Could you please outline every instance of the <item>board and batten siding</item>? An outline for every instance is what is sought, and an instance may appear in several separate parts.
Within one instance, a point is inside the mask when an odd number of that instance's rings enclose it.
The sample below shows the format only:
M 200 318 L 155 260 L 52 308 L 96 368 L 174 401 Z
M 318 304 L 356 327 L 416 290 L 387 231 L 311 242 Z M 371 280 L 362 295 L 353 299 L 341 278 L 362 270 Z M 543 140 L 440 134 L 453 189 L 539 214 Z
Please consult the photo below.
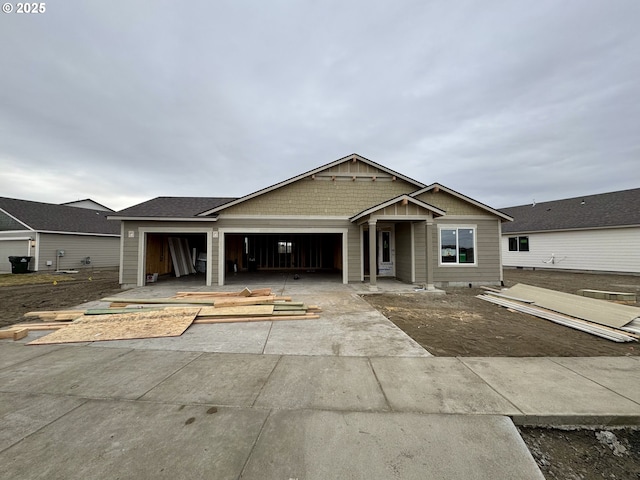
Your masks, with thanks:
M 542 268 L 629 273 L 640 273 L 640 227 L 618 228 L 574 231 L 503 234 L 501 245 L 504 267 Z M 529 238 L 529 252 L 509 251 L 508 245 L 509 237 L 525 236 Z
M 467 219 L 461 218 L 449 219 L 443 217 L 436 220 L 433 227 L 433 254 L 434 264 L 433 272 L 434 284 L 442 286 L 465 286 L 470 283 L 476 286 L 480 283 L 490 285 L 500 284 L 502 266 L 500 252 L 500 221 L 497 217 L 492 218 L 488 217 L 486 219 L 475 217 Z M 442 265 L 440 261 L 439 240 L 439 226 L 476 226 L 476 265 Z
M 75 270 L 85 268 L 94 268 L 117 267 L 119 263 L 120 238 L 116 236 L 104 236 L 61 234 L 39 233 L 37 243 L 38 262 L 37 267 L 38 271 L 56 271 L 56 265 L 59 270 Z M 64 250 L 64 256 L 58 257 L 58 250 Z M 82 262 L 89 256 L 90 261 L 88 265 Z M 51 266 L 47 266 L 47 261 L 51 262 Z
M 412 232 L 411 224 L 407 222 L 400 222 L 395 224 L 395 244 L 396 278 L 404 282 L 412 283 L 412 267 L 411 263 L 413 255 L 412 254 L 412 240 L 411 236 Z

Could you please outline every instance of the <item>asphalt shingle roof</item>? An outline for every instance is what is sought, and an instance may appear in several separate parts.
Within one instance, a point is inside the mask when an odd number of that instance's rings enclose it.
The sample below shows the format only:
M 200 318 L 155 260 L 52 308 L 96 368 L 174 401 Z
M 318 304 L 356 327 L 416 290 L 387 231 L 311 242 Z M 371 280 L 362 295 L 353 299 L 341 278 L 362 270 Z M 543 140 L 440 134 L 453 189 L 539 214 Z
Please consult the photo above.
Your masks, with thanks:
M 499 209 L 514 218 L 514 221 L 503 224 L 502 229 L 503 233 L 542 231 L 640 225 L 640 188 L 628 190 L 584 196 L 567 199 L 518 206 Z
M 120 227 L 118 222 L 109 221 L 106 217 L 111 212 L 91 210 L 83 208 L 0 197 L 0 209 L 37 231 L 48 231 L 82 233 L 120 234 Z
M 158 197 L 117 212 L 110 216 L 123 217 L 162 217 L 185 218 L 194 217 L 203 212 L 237 199 L 235 198 L 211 197 Z

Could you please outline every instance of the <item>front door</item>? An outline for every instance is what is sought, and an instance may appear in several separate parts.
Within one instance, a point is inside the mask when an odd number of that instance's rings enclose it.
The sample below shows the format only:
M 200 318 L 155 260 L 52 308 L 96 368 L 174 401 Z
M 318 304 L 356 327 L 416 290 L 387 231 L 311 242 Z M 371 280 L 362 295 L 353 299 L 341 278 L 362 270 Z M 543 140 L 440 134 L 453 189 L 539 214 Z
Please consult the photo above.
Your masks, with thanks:
M 394 264 L 395 256 L 394 234 L 392 227 L 383 227 L 378 233 L 377 237 L 378 249 L 378 275 L 382 277 L 389 276 L 395 276 L 395 268 Z

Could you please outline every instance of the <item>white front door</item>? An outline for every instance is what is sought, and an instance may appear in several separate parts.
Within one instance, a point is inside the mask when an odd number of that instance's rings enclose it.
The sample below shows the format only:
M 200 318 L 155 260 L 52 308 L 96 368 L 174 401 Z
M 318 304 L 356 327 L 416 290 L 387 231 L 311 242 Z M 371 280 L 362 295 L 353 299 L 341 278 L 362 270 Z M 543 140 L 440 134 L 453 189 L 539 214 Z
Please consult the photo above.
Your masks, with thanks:
M 395 254 L 394 235 L 393 226 L 388 227 L 383 227 L 378 233 L 377 243 L 378 247 L 378 276 L 384 277 L 387 276 L 395 276 Z

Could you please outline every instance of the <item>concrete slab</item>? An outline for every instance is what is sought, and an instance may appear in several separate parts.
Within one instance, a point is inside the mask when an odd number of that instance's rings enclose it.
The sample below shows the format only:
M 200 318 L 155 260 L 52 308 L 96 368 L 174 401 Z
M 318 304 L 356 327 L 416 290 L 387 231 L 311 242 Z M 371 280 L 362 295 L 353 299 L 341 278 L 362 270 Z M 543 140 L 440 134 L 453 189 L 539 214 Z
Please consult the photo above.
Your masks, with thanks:
M 475 372 L 487 383 L 523 412 L 523 416 L 530 416 L 534 423 L 538 423 L 546 417 L 553 418 L 555 424 L 575 424 L 590 415 L 595 422 L 616 416 L 622 417 L 629 416 L 636 423 L 640 413 L 640 408 L 638 404 L 560 365 L 546 358 L 461 358 L 460 360 Z M 518 423 L 524 420 L 517 418 Z
M 405 413 L 371 413 L 282 410 L 273 413 L 268 419 L 241 478 L 248 480 L 281 479 L 321 480 L 342 478 L 368 480 L 397 478 L 418 479 L 512 480 L 545 480 L 509 418 L 494 416 L 421 415 Z
M 66 347 L 60 348 L 7 368 L 0 371 L 0 387 L 2 391 L 13 392 L 60 393 L 74 385 L 74 379 L 88 373 L 94 376 L 101 365 L 129 352 L 129 349 L 108 349 L 97 350 L 84 347 Z M 24 349 L 40 349 L 40 346 L 25 346 Z M 59 381 L 64 387 L 58 386 Z
M 85 402 L 87 400 L 70 397 L 33 394 L 11 393 L 0 393 L 0 431 L 0 451 L 4 450 L 14 444 L 48 424 L 64 415 Z
M 218 408 L 217 412 L 209 414 L 206 406 L 182 406 L 134 402 L 90 401 L 0 454 L 3 479 L 33 479 L 37 478 L 58 479 L 119 478 L 157 479 L 200 478 L 238 478 L 263 424 L 268 412 L 256 409 L 251 410 Z
M 25 346 L 24 342 L 15 342 L 11 340 L 0 341 L 0 369 L 13 365 L 18 364 L 22 362 L 51 352 L 62 348 L 66 348 L 66 346 L 39 346 L 29 347 Z M 31 337 L 28 341 L 29 341 L 36 337 Z
M 637 361 L 630 357 L 592 357 L 590 358 L 549 358 L 553 361 L 633 401 L 640 404 L 640 369 L 638 366 Z
M 198 356 L 199 353 L 182 352 L 138 351 L 102 349 L 98 350 L 85 347 L 77 347 L 63 356 L 59 351 L 0 372 L 0 382 L 4 391 L 26 391 L 56 394 L 62 394 L 92 398 L 119 398 L 134 399 L 139 397 Z M 74 357 L 76 362 L 69 364 Z
M 217 324 L 213 325 L 193 325 L 179 337 L 173 337 L 133 340 L 122 340 L 106 342 L 95 342 L 91 345 L 95 347 L 116 348 L 125 348 L 182 351 L 232 353 L 263 353 L 272 322 L 253 322 L 249 323 Z
M 321 319 L 305 321 L 274 322 L 264 352 L 268 354 L 293 355 L 375 356 L 430 356 L 430 354 L 416 342 L 377 311 L 363 311 L 356 314 L 322 314 Z
M 383 411 L 389 409 L 384 397 L 367 359 L 359 357 L 313 357 L 283 356 L 256 401 L 255 406 L 286 409 L 305 409 L 310 408 L 334 410 Z
M 372 358 L 371 363 L 388 401 L 394 411 L 406 411 L 426 413 L 489 414 L 509 415 L 522 413 L 512 404 L 483 381 L 457 358 L 433 358 Z
M 257 397 L 277 363 L 280 357 L 276 356 L 240 354 L 213 354 L 205 353 L 181 370 L 148 392 L 142 399 L 146 400 L 175 403 L 224 405 L 239 406 L 251 406 Z

